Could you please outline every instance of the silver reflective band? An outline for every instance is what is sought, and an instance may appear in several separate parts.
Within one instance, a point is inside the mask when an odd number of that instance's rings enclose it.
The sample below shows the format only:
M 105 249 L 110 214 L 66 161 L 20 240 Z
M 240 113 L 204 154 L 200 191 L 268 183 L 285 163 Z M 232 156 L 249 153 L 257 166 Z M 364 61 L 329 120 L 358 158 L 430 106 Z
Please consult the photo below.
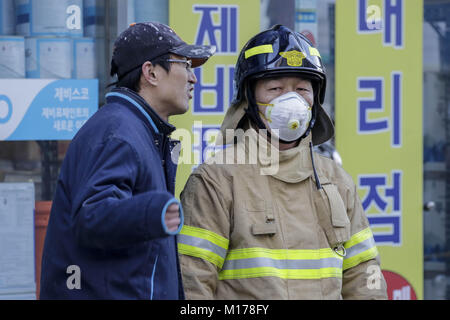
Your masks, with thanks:
M 326 258 L 310 260 L 273 259 L 269 258 L 248 258 L 246 259 L 225 260 L 222 270 L 244 269 L 266 267 L 270 267 L 280 269 L 306 269 L 310 270 L 312 269 L 335 268 L 342 268 L 343 263 L 342 259 L 338 258 Z
M 207 250 L 216 254 L 225 259 L 227 252 L 227 250 L 207 240 L 200 238 L 183 234 L 178 234 L 177 239 L 178 239 L 178 243 L 180 243 Z
M 356 244 L 349 248 L 347 248 L 347 254 L 345 258 L 347 259 L 352 257 L 363 252 L 375 247 L 374 237 L 371 237 L 367 239 L 357 244 Z

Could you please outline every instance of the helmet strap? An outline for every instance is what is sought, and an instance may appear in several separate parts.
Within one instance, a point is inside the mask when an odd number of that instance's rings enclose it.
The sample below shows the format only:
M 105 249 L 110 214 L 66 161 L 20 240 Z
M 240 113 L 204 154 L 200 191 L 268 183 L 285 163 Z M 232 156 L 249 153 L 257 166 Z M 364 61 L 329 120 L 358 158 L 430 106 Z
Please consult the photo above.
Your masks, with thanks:
M 260 129 L 266 129 L 270 138 L 270 133 L 268 129 L 265 125 L 260 116 L 258 110 L 259 110 L 252 90 L 251 91 L 251 86 L 249 82 L 246 86 L 246 94 L 248 103 L 248 107 L 245 111 L 251 121 Z
M 304 134 L 300 139 L 302 139 L 308 136 L 314 126 L 317 116 L 319 105 L 319 101 L 320 83 L 317 81 L 313 81 L 313 89 L 315 93 L 314 97 L 314 101 L 312 111 L 312 115 L 308 128 Z

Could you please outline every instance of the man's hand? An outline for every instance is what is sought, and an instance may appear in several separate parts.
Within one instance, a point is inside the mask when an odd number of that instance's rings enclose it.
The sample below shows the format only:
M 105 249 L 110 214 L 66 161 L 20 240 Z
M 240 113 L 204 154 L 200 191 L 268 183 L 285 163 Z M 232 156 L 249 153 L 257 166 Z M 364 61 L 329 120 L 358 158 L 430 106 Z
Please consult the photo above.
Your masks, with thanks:
M 173 232 L 177 230 L 180 224 L 181 220 L 180 218 L 179 205 L 174 203 L 175 204 L 172 204 L 168 207 L 166 212 L 164 221 L 167 228 L 170 232 Z

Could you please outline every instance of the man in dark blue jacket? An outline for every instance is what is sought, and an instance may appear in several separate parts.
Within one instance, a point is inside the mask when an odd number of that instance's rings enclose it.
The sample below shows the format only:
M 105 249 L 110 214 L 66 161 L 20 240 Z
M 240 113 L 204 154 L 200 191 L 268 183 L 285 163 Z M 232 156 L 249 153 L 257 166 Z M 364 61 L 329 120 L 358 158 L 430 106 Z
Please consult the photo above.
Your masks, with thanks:
M 215 51 L 215 47 L 189 45 L 179 38 L 169 26 L 157 23 L 140 23 L 131 25 L 116 39 L 111 65 L 111 75 L 118 75 L 116 86 L 106 97 L 107 103 L 91 117 L 75 136 L 71 143 L 62 166 L 48 226 L 43 254 L 40 299 L 184 299 L 184 295 L 177 255 L 176 236 L 184 223 L 181 205 L 174 197 L 176 164 L 172 161 L 175 143 L 168 137 L 175 128 L 168 123 L 168 116 L 186 113 L 193 86 L 197 80 L 191 68 L 201 66 Z

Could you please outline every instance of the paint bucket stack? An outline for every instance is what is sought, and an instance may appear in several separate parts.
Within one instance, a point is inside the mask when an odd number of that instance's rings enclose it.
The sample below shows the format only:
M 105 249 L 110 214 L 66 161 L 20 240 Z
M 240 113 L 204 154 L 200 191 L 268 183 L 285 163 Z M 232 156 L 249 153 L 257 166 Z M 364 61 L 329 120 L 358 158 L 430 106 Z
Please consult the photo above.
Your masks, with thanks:
M 23 37 L 11 36 L 0 36 L 0 78 L 25 78 L 25 45 Z
M 85 36 L 83 12 L 84 4 L 82 0 L 0 0 L 0 78 L 22 77 L 31 78 L 54 78 L 58 79 L 71 78 L 96 78 L 96 67 L 95 38 Z M 92 5 L 98 1 L 83 1 Z M 5 22 L 4 16 L 13 17 Z
M 83 4 L 82 0 L 15 0 L 16 8 L 16 32 L 21 35 L 31 37 L 53 36 L 60 37 L 79 37 L 83 36 L 83 21 L 82 17 L 83 11 Z
M 95 38 L 77 38 L 72 40 L 73 55 L 73 59 L 72 78 L 81 79 L 87 79 L 96 77 L 96 68 L 95 59 L 96 55 L 95 48 Z
M 139 22 L 156 21 L 161 23 L 168 24 L 168 0 L 134 0 L 134 22 Z
M 14 0 L 0 0 L 0 78 L 25 78 L 25 56 L 24 37 L 19 37 L 15 36 L 15 13 Z
M 15 29 L 15 19 L 14 0 L 0 0 L 0 35 L 14 35 Z
M 105 75 L 108 73 L 105 67 L 106 65 L 103 61 L 108 60 L 108 56 L 105 60 L 105 37 L 106 33 L 105 28 L 110 26 L 105 26 L 105 2 L 110 0 L 83 0 L 84 24 L 84 36 L 86 41 L 82 41 L 78 44 L 79 56 L 75 58 L 77 67 L 79 76 L 84 76 L 89 77 L 89 72 L 94 72 L 94 77 L 97 75 Z M 99 77 L 100 82 L 104 82 L 104 77 Z M 89 69 L 92 63 L 94 66 L 94 70 Z M 88 39 L 92 39 L 91 44 L 88 44 Z M 88 55 L 84 57 L 84 59 L 82 55 Z
M 72 53 L 71 46 L 71 38 L 45 37 L 27 37 L 25 41 L 26 45 L 26 78 L 71 78 L 72 72 L 72 62 L 70 58 Z
M 105 36 L 105 19 L 104 15 L 105 5 L 105 0 L 83 0 L 83 10 L 84 32 L 84 37 L 98 37 L 100 38 Z

